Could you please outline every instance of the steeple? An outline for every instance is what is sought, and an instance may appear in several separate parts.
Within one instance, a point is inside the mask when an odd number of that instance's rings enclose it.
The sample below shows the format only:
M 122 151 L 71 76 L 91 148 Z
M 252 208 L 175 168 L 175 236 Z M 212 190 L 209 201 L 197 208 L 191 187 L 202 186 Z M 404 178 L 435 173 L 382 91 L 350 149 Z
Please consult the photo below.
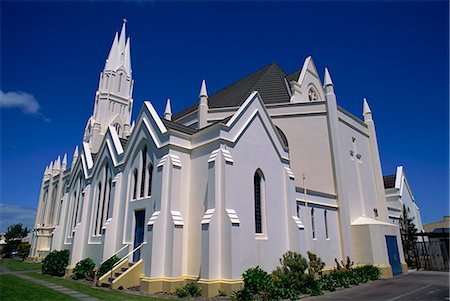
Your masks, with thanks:
M 58 156 L 57 160 L 55 162 L 53 170 L 55 173 L 58 173 L 60 169 L 60 156 Z
M 85 133 L 83 141 L 89 144 L 92 153 L 97 153 L 109 125 L 113 125 L 120 138 L 126 138 L 130 132 L 130 122 L 133 102 L 132 95 L 134 82 L 132 78 L 131 58 L 130 49 L 130 38 L 126 36 L 126 19 L 124 19 L 120 33 L 116 32 L 113 41 L 103 72 L 101 71 L 99 85 L 94 103 L 94 111 L 92 115 L 89 119 L 85 128 Z
M 209 107 L 208 106 L 208 97 L 205 80 L 203 80 L 201 86 L 199 97 L 198 118 L 198 129 L 200 129 L 207 126 L 208 112 Z
M 170 98 L 168 98 L 166 104 L 164 116 L 164 119 L 171 121 L 172 117 L 171 107 Z

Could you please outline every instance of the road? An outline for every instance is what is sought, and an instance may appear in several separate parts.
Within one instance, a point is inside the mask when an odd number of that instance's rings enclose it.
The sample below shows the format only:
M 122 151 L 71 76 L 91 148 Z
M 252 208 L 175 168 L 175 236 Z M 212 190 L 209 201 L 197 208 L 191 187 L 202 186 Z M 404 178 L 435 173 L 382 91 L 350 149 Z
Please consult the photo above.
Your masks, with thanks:
M 372 300 L 394 301 L 411 300 L 449 300 L 449 272 L 423 271 L 410 271 L 409 275 L 396 277 L 392 279 L 385 279 L 333 292 L 328 292 L 321 296 L 302 298 L 301 301 L 341 300 L 361 300 L 365 301 Z

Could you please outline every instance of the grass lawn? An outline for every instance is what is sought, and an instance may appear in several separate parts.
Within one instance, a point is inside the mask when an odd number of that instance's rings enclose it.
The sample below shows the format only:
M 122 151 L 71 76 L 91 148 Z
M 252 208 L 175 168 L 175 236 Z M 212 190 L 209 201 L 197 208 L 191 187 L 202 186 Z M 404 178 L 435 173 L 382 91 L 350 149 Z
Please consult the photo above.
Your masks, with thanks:
M 106 290 L 92 287 L 84 283 L 47 275 L 43 275 L 39 273 L 27 273 L 26 275 L 39 279 L 40 279 L 77 291 L 96 298 L 103 300 L 113 301 L 118 300 L 133 300 L 162 301 L 166 301 L 169 299 L 165 299 L 152 297 L 133 295 L 111 290 Z M 176 297 L 173 299 L 177 299 Z
M 13 275 L 0 275 L 0 300 L 11 301 L 34 300 L 32 301 L 57 300 L 79 300 L 69 296 L 34 283 L 28 281 L 20 278 Z
M 2 261 L 5 260 L 10 271 L 16 271 L 35 270 L 40 270 L 42 266 L 42 263 L 33 263 L 20 260 L 22 259 L 17 260 L 13 259 L 2 259 Z

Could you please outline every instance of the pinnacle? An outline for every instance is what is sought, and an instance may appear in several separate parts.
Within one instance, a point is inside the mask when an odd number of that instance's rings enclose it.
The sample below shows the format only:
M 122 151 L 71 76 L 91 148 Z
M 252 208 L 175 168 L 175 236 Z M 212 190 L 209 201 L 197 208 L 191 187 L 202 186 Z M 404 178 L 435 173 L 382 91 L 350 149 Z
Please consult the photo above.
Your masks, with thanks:
M 366 98 L 364 98 L 363 101 L 363 113 L 364 115 L 369 114 L 373 113 L 372 112 L 370 108 Z
M 203 97 L 202 96 L 208 97 L 206 86 L 206 84 L 205 80 L 203 80 L 201 86 L 199 97 Z
M 328 70 L 328 68 L 325 68 L 324 84 L 324 88 L 325 87 L 330 85 L 333 86 L 333 84 L 330 74 Z

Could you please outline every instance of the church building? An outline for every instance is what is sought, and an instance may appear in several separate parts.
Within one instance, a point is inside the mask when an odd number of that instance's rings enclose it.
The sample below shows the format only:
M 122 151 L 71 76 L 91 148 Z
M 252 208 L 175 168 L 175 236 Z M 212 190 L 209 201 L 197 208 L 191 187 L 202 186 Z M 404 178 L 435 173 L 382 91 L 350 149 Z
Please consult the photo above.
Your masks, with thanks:
M 69 166 L 67 154 L 46 166 L 42 181 L 30 256 L 44 257 L 53 250 L 70 250 L 69 272 L 81 260 L 89 257 L 99 265 L 113 255 L 124 259 L 116 268 L 126 267 L 110 284 L 112 288 L 140 285 L 141 291 L 149 293 L 173 291 L 188 281 L 197 279 L 205 295 L 214 296 L 221 290 L 230 293 L 241 285 L 241 275 L 247 268 L 259 266 L 270 273 L 279 263 L 279 258 L 289 250 L 306 255 L 309 250 L 321 257 L 329 270 L 335 265 L 334 260 L 345 260 L 347 256 L 357 264 L 373 264 L 380 267 L 384 278 L 407 272 L 398 226 L 390 222 L 374 121 L 368 101 L 362 101 L 362 120 L 338 106 L 331 74 L 326 68 L 323 81 L 319 76 L 312 58 L 308 57 L 298 71 L 288 75 L 274 62 L 214 93 L 208 93 L 206 81 L 199 79 L 199 97 L 193 105 L 174 115 L 168 99 L 163 117 L 159 116 L 151 102 L 145 100 L 136 120 L 131 122 L 133 103 L 133 82 L 129 39 L 124 21 L 120 34 L 116 33 L 95 95 L 93 112 L 86 124 L 82 143 L 76 148 Z

